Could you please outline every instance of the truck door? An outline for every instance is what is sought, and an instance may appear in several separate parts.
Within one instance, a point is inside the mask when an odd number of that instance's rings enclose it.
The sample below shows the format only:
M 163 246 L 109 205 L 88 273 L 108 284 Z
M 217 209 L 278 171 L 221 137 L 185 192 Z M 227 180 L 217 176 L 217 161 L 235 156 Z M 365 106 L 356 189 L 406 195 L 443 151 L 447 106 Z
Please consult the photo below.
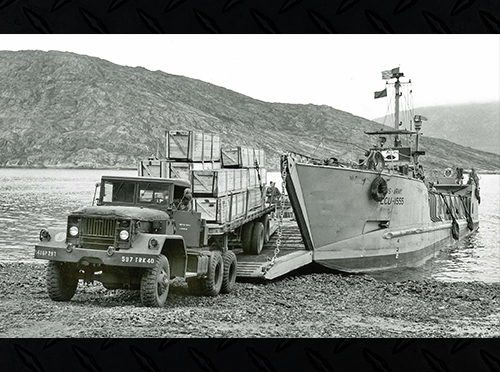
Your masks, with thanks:
M 200 247 L 201 218 L 201 213 L 194 212 L 190 211 L 173 211 L 173 218 L 176 224 L 176 234 L 183 236 L 187 248 L 188 247 Z

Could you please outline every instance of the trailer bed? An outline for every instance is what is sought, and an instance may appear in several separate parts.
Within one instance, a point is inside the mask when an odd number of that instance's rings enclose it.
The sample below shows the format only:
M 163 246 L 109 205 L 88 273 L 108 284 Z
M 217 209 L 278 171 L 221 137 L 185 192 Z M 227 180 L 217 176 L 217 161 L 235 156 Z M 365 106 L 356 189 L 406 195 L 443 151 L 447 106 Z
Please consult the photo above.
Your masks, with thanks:
M 282 229 L 282 242 L 279 253 L 274 264 L 270 269 L 266 271 L 270 261 L 274 254 L 278 234 L 273 232 L 277 231 L 278 225 L 277 220 L 271 220 L 271 238 L 269 242 L 264 245 L 262 252 L 258 255 L 252 255 L 244 254 L 242 248 L 237 248 L 233 249 L 237 256 L 237 279 L 251 278 L 260 279 L 271 280 L 304 266 L 312 263 L 312 252 L 305 249 L 296 221 L 288 219 L 284 221 Z

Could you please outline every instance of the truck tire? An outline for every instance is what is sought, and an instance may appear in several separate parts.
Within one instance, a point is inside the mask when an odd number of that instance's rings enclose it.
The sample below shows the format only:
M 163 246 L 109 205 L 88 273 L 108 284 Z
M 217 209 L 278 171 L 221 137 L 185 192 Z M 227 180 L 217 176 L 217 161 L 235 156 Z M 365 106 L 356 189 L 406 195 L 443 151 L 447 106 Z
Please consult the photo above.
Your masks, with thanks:
M 220 293 L 230 293 L 233 289 L 236 281 L 237 265 L 237 259 L 235 253 L 232 251 L 227 251 L 222 255 L 223 261 L 223 279 L 221 288 Z
M 201 294 L 205 296 L 215 296 L 219 294 L 222 286 L 224 270 L 223 265 L 223 260 L 221 255 L 219 251 L 213 251 L 209 264 L 208 272 L 206 277 L 200 279 Z
M 250 254 L 257 255 L 261 253 L 264 243 L 264 226 L 262 222 L 258 221 L 259 222 L 255 222 L 252 235 L 252 241 Z
M 76 275 L 76 268 L 74 264 L 52 261 L 48 261 L 46 281 L 49 297 L 55 301 L 70 301 L 74 294 L 75 294 L 78 283 L 78 279 Z
M 269 214 L 265 214 L 261 219 L 264 227 L 264 244 L 266 244 L 269 242 L 270 238 L 270 219 Z
M 165 305 L 169 289 L 170 273 L 169 260 L 161 253 L 156 259 L 155 266 L 146 270 L 142 275 L 140 291 L 141 299 L 142 303 L 146 306 L 153 307 L 162 307 Z
M 252 249 L 251 249 L 254 224 L 253 222 L 249 222 L 242 226 L 241 237 L 242 248 L 245 254 L 251 254 Z

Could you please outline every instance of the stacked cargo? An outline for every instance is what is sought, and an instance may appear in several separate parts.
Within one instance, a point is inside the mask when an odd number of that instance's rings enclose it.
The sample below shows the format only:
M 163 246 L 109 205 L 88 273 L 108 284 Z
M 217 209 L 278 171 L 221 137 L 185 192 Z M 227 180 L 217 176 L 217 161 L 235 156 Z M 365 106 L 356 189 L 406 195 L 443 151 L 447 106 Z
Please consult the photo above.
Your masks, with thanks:
M 244 147 L 221 149 L 221 143 L 218 135 L 189 131 L 166 131 L 165 143 L 166 160 L 154 159 L 138 162 L 139 176 L 189 179 L 191 183 L 193 198 L 193 209 L 202 214 L 202 218 L 210 222 L 225 224 L 245 216 L 250 212 L 263 207 L 263 201 L 261 185 L 265 185 L 267 175 L 264 167 L 265 161 L 265 154 L 263 150 Z
M 177 178 L 189 179 L 191 170 L 202 170 L 221 169 L 220 154 L 220 139 L 218 135 L 191 131 L 166 131 L 165 138 L 165 147 L 166 159 L 162 160 L 156 159 L 150 159 L 146 161 L 140 161 L 138 165 L 138 175 L 148 177 Z
M 222 164 L 224 168 L 254 168 L 256 161 L 259 166 L 264 166 L 265 162 L 265 155 L 264 150 L 260 149 L 241 147 L 235 147 L 233 148 L 221 149 L 221 156 Z

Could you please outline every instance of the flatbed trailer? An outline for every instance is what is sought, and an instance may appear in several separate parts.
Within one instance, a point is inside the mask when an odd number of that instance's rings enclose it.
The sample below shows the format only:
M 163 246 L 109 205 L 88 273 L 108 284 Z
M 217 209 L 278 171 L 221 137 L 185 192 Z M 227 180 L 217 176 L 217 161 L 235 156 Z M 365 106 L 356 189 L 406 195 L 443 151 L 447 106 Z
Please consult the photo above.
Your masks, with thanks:
M 214 223 L 207 223 L 208 231 L 209 235 L 213 236 L 216 235 L 221 235 L 226 233 L 230 233 L 234 231 L 238 228 L 249 222 L 255 221 L 265 215 L 270 213 L 274 211 L 276 207 L 273 205 L 269 205 L 262 208 L 257 209 L 253 211 L 248 212 L 246 215 L 236 219 L 224 224 Z
M 276 252 L 278 236 L 279 220 L 276 218 L 271 220 L 271 239 L 265 244 L 263 249 L 259 255 L 253 255 L 245 254 L 241 248 L 236 246 L 233 250 L 237 257 L 237 280 L 241 281 L 247 279 L 272 280 L 312 263 L 312 251 L 306 249 L 299 231 L 297 223 L 292 219 L 283 219 L 281 242 L 278 253 Z M 274 256 L 274 265 L 270 265 Z

